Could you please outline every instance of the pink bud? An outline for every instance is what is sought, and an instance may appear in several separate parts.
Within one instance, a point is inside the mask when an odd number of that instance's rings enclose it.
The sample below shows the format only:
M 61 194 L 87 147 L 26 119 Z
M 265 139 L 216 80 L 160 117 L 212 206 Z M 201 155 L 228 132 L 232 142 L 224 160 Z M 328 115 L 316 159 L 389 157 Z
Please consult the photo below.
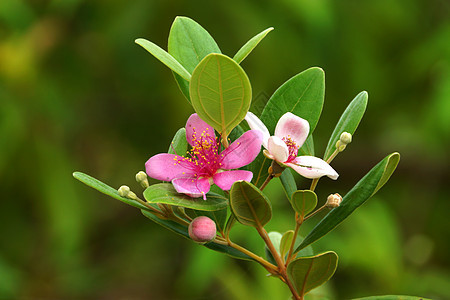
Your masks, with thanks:
M 205 243 L 210 241 L 214 239 L 216 235 L 216 225 L 214 221 L 209 218 L 205 216 L 201 216 L 194 219 L 190 224 L 188 229 L 190 238 L 195 241 L 201 243 Z

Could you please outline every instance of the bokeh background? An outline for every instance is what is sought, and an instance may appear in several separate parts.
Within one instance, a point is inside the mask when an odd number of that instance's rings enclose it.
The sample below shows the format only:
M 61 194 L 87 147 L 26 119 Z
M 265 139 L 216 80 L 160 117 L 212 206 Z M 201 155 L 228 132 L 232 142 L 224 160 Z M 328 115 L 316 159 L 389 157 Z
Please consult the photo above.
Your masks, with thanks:
M 224 53 L 232 56 L 252 36 L 270 26 L 276 27 L 242 64 L 252 81 L 255 109 L 287 79 L 311 66 L 321 66 L 326 72 L 326 96 L 324 109 L 315 134 L 316 153 L 321 154 L 336 123 L 347 104 L 363 89 L 369 92 L 368 110 L 354 137 L 354 141 L 332 164 L 341 175 L 338 181 L 320 180 L 318 192 L 322 200 L 331 192 L 345 193 L 376 163 L 389 153 L 399 151 L 402 156 L 398 169 L 385 187 L 334 231 L 314 245 L 315 251 L 334 250 L 340 255 L 340 263 L 334 279 L 316 292 L 316 298 L 344 299 L 379 294 L 399 294 L 420 295 L 435 299 L 450 299 L 449 161 L 450 131 L 450 3 L 445 0 L 403 0 L 343 1 L 321 0 L 175 1 L 1 0 L 0 6 L 0 293 L 1 299 L 288 299 L 289 292 L 278 280 L 267 278 L 264 270 L 256 264 L 239 262 L 185 240 L 147 220 L 139 211 L 107 197 L 73 179 L 72 172 L 76 170 L 90 174 L 117 188 L 124 183 L 141 192 L 133 177 L 151 155 L 166 151 L 172 136 L 193 111 L 178 89 L 169 70 L 133 42 L 135 38 L 144 37 L 166 48 L 170 25 L 177 15 L 189 16 L 201 24 L 213 35 Z M 274 180 L 267 189 L 274 208 L 274 217 L 267 229 L 283 232 L 293 227 L 292 214 L 279 184 Z M 263 246 L 255 231 L 237 225 L 232 233 L 235 239 L 262 255 Z M 308 181 L 297 177 L 299 187 L 308 187 Z

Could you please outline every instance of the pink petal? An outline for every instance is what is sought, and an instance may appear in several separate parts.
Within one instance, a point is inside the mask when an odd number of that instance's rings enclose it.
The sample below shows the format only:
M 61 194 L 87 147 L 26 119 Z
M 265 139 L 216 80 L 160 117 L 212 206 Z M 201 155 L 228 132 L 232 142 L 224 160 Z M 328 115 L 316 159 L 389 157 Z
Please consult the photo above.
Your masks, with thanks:
M 338 179 L 338 174 L 328 163 L 321 159 L 313 156 L 299 156 L 292 162 L 286 164 L 293 169 L 298 173 L 304 177 L 312 179 L 321 177 L 326 175 L 327 176 L 334 180 Z
M 212 138 L 216 138 L 215 137 L 214 129 L 204 121 L 195 113 L 188 118 L 186 125 L 186 136 L 188 143 L 192 146 L 196 145 L 193 141 L 193 136 L 195 132 L 198 138 L 203 132 L 208 133 Z
M 241 180 L 250 182 L 253 176 L 253 173 L 249 171 L 241 170 L 234 170 L 230 171 L 226 171 L 218 173 L 216 173 L 213 177 L 214 183 L 222 189 L 225 190 L 230 190 L 234 182 Z
M 289 155 L 289 151 L 287 146 L 285 142 L 280 138 L 276 136 L 272 136 L 269 138 L 268 145 L 268 150 L 270 154 L 274 157 L 276 161 L 283 163 L 286 161 Z
M 200 178 L 200 179 L 193 177 L 183 177 L 172 180 L 172 184 L 178 193 L 182 193 L 194 198 L 203 196 L 203 199 L 206 200 L 206 195 L 210 189 L 210 184 L 208 178 Z
M 279 120 L 276 126 L 275 131 L 275 136 L 281 138 L 291 138 L 295 142 L 298 147 L 301 147 L 304 143 L 309 134 L 310 128 L 308 121 L 289 112 L 283 115 Z
M 262 136 L 261 132 L 257 130 L 249 130 L 240 137 L 235 141 L 226 149 L 220 154 L 222 158 L 221 165 L 220 167 L 224 169 L 235 169 L 247 165 L 253 161 L 257 156 L 261 150 Z
M 152 178 L 164 181 L 170 181 L 177 177 L 183 176 L 194 173 L 194 165 L 187 161 L 177 162 L 183 158 L 183 157 L 173 154 L 162 153 L 151 157 L 145 164 L 146 171 L 148 175 Z
M 247 112 L 245 119 L 252 130 L 257 130 L 261 132 L 262 134 L 262 142 L 263 146 L 267 149 L 268 144 L 268 140 L 270 136 L 270 134 L 267 128 L 264 124 L 257 116 L 250 112 Z

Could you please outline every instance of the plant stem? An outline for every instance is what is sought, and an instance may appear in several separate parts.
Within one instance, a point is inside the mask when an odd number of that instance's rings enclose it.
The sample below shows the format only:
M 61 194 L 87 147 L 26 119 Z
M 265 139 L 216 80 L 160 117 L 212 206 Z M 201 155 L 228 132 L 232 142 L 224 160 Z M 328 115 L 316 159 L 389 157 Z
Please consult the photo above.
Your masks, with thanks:
M 328 159 L 326 162 L 328 163 L 332 163 L 330 162 L 336 157 L 339 152 L 338 149 L 335 149 L 335 150 L 332 154 Z
M 288 254 L 285 265 L 287 267 L 291 260 L 294 258 L 293 253 L 295 243 L 298 233 L 300 227 L 303 222 L 303 218 L 301 219 L 299 219 L 299 217 L 298 213 L 296 213 L 295 218 L 296 222 L 296 226 L 294 231 L 294 235 L 292 240 Z
M 313 191 L 315 190 L 313 189 L 315 189 L 320 178 L 315 178 L 311 183 L 310 190 Z
M 325 204 L 319 208 L 304 218 L 304 221 L 312 217 L 321 211 L 325 208 L 326 208 L 326 204 Z
M 269 174 L 265 181 L 264 182 L 259 189 L 262 191 L 263 191 L 263 190 L 267 185 L 270 181 L 270 180 L 274 178 L 274 175 L 273 174 Z

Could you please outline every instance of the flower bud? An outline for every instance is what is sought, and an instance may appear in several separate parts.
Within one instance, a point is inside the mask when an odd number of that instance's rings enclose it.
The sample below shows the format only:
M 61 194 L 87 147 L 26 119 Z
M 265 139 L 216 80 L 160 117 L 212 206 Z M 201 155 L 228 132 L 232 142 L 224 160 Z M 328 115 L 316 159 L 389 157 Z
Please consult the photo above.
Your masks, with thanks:
M 216 235 L 216 226 L 215 222 L 211 219 L 205 216 L 201 216 L 194 219 L 189 225 L 188 231 L 190 236 L 193 241 L 200 243 L 205 243 L 210 241 L 214 239 Z
M 352 142 L 352 136 L 351 134 L 347 132 L 343 132 L 340 137 L 341 144 L 342 143 L 346 145 Z
M 342 196 L 337 193 L 336 194 L 332 194 L 328 196 L 327 201 L 325 205 L 327 207 L 331 209 L 338 207 L 339 207 L 342 201 Z
M 136 180 L 143 188 L 147 188 L 149 185 L 149 184 L 146 172 L 141 171 L 136 174 Z
M 340 141 L 339 139 L 336 143 L 336 149 L 340 152 L 344 151 L 346 147 L 346 144 L 342 143 L 341 139 Z
M 137 197 L 135 193 L 131 191 L 129 187 L 125 185 L 122 185 L 118 190 L 118 194 L 122 197 L 135 200 L 137 199 Z

